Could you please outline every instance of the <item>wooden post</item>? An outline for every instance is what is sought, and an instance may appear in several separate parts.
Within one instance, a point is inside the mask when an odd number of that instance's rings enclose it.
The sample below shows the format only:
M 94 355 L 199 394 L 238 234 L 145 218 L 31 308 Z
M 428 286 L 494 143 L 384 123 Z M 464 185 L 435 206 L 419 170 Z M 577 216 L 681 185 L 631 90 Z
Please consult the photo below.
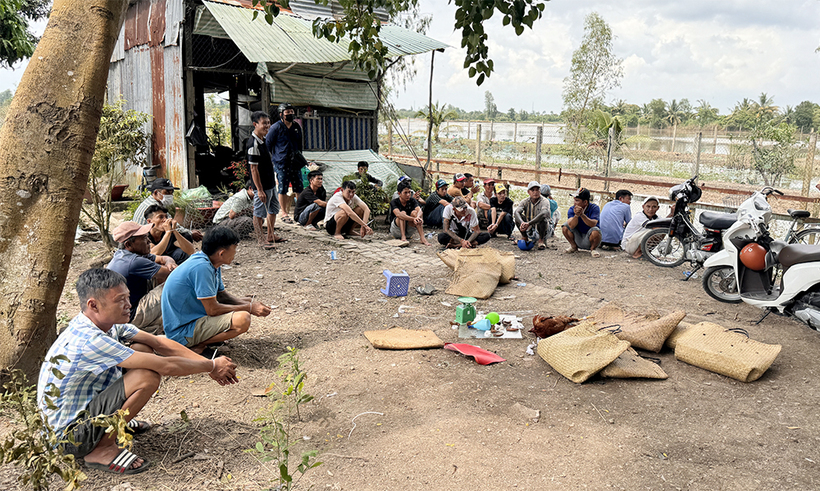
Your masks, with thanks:
M 393 152 L 393 136 L 392 119 L 385 122 L 387 123 L 388 137 L 388 155 L 392 156 Z
M 488 138 L 488 139 L 491 143 L 494 139 L 494 131 L 493 129 L 494 121 L 491 120 L 491 124 L 489 133 Z
M 410 116 L 408 116 L 407 121 L 407 134 L 408 138 L 409 138 L 411 134 L 410 123 Z
M 482 126 L 479 122 L 477 125 L 476 134 L 476 165 L 480 165 L 481 155 L 481 140 Z
M 471 136 L 471 122 L 469 121 L 467 121 L 468 125 L 467 131 L 467 135 L 466 139 L 468 139 L 469 140 Z
M 808 153 L 807 154 L 801 195 L 808 197 L 809 194 L 811 182 L 814 172 L 814 160 L 817 143 L 817 132 L 816 134 L 812 128 L 809 139 Z
M 422 178 L 421 185 L 424 189 L 426 180 L 427 172 L 429 168 L 432 156 L 432 128 L 433 124 L 432 101 L 433 71 L 434 67 L 435 49 L 431 53 L 431 61 L 430 78 L 428 96 L 428 116 L 429 114 L 427 133 L 427 160 Z
M 675 152 L 676 139 L 677 125 L 678 124 L 674 124 L 673 127 L 672 144 L 671 148 L 671 152 Z
M 517 122 L 514 123 L 513 141 L 514 143 L 517 142 Z
M 638 124 L 636 130 L 636 136 L 639 136 L 640 134 L 640 124 Z
M 699 170 L 701 150 L 702 132 L 699 132 L 696 137 L 696 155 L 694 167 L 694 175 L 699 175 Z
M 717 124 L 714 125 L 713 136 L 713 154 L 716 154 L 717 140 Z
M 612 159 L 614 139 L 614 128 L 612 125 L 609 129 L 607 143 L 607 151 L 605 171 L 605 176 L 607 179 L 605 182 L 604 187 L 605 191 L 609 191 L 610 184 L 609 179 Z
M 535 151 L 535 164 L 537 169 L 541 169 L 541 155 L 543 136 L 543 127 L 539 126 L 537 129 Z

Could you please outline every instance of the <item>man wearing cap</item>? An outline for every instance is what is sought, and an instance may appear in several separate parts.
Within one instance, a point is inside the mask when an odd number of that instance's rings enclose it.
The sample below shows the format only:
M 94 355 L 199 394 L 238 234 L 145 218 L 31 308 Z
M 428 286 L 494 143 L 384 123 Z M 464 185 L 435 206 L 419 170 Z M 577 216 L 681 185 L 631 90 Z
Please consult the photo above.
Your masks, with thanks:
M 464 173 L 465 178 L 464 185 L 462 189 L 462 194 L 471 206 L 475 209 L 474 197 L 478 195 L 481 190 L 479 184 L 475 183 L 475 179 L 473 175 L 469 173 Z M 466 197 L 469 196 L 469 199 Z
M 488 231 L 493 238 L 498 234 L 506 235 L 511 239 L 515 226 L 513 216 L 513 208 L 512 201 L 508 197 L 508 190 L 503 184 L 499 183 L 495 185 L 495 195 L 490 201 L 491 208 L 490 211 L 490 223 L 488 227 Z
M 536 181 L 531 181 L 528 185 L 527 192 L 529 196 L 519 203 L 514 212 L 514 220 L 521 233 L 523 238 L 529 242 L 536 241 L 538 250 L 543 250 L 547 247 L 544 242 L 548 235 L 548 224 L 550 220 L 550 206 L 548 200 L 541 196 L 541 185 Z
M 646 223 L 657 218 L 657 212 L 659 208 L 659 200 L 653 196 L 649 196 L 642 201 L 642 210 L 638 213 L 634 215 L 627 225 L 623 233 L 622 246 L 623 250 L 632 255 L 633 258 L 640 258 L 642 254 L 641 245 L 643 238 L 652 230 L 646 228 Z
M 449 188 L 447 192 L 452 198 L 464 196 L 469 193 L 463 192 L 467 179 L 465 175 L 466 174 L 458 173 L 454 175 L 454 179 L 453 183 Z
M 484 192 L 478 194 L 475 200 L 475 207 L 478 215 L 480 227 L 486 230 L 489 225 L 490 221 L 491 206 L 490 201 L 495 195 L 494 191 L 495 183 L 495 179 L 490 178 L 483 181 Z
M 573 195 L 574 201 L 574 206 L 569 208 L 567 221 L 562 227 L 563 234 L 570 245 L 565 249 L 565 253 L 573 253 L 580 249 L 589 249 L 592 257 L 600 257 L 600 253 L 596 250 L 601 241 L 601 234 L 598 225 L 600 210 L 596 204 L 590 202 L 591 198 L 589 190 L 585 188 L 581 188 Z
M 426 240 L 423 229 L 423 217 L 421 208 L 418 203 L 413 197 L 413 193 L 409 181 L 404 181 L 398 185 L 397 189 L 399 196 L 390 202 L 390 213 L 392 217 L 390 228 L 390 232 L 393 237 L 407 242 L 408 237 L 412 237 L 414 229 L 418 231 L 421 243 L 425 245 L 432 245 Z
M 454 198 L 448 194 L 448 183 L 443 179 L 439 179 L 436 183 L 436 189 L 428 197 L 423 208 L 424 223 L 428 226 L 435 227 L 442 227 L 442 217 L 444 209 Z
M 631 205 L 632 193 L 623 189 L 616 191 L 615 200 L 606 204 L 601 211 L 599 227 L 601 231 L 602 240 L 601 243 L 601 249 L 606 250 L 619 250 L 625 228 L 632 218 L 630 203 Z
M 129 322 L 144 331 L 156 334 L 162 334 L 162 314 L 160 305 L 162 285 L 171 271 L 178 266 L 170 256 L 156 256 L 150 253 L 149 233 L 154 226 L 154 224 L 140 225 L 132 221 L 126 221 L 119 225 L 112 233 L 114 240 L 120 243 L 122 248 L 116 251 L 107 268 L 120 274 L 125 278 L 128 289 L 131 308 Z
M 383 187 L 383 182 L 368 173 L 369 167 L 369 163 L 366 161 L 360 161 L 357 165 L 357 171 L 361 178 L 362 183 L 368 183 L 373 186 L 379 189 Z
M 443 214 L 443 223 L 444 231 L 438 235 L 438 240 L 440 244 L 449 248 L 472 248 L 485 243 L 491 239 L 489 233 L 480 231 L 476 211 L 470 207 L 464 197 L 459 196 L 454 198 L 452 202 L 445 207 Z
M 251 116 L 253 131 L 246 144 L 246 154 L 252 180 L 256 191 L 253 201 L 253 224 L 258 243 L 263 249 L 272 249 L 275 243 L 286 241 L 274 233 L 277 215 L 280 210 L 280 201 L 276 194 L 276 182 L 274 166 L 266 139 L 271 126 L 268 114 L 261 111 L 256 111 Z M 267 224 L 266 236 L 262 231 L 262 227 L 265 220 Z
M 548 228 L 548 237 L 553 237 L 555 229 L 560 219 L 560 214 L 558 211 L 558 205 L 556 201 L 552 198 L 551 193 L 551 187 L 547 184 L 541 184 L 541 195 L 549 202 L 550 208 L 550 215 L 551 219 Z
M 302 154 L 302 142 L 303 132 L 299 123 L 295 121 L 295 111 L 292 105 L 288 103 L 281 103 L 278 108 L 280 119 L 271 126 L 265 138 L 265 144 L 270 155 L 275 170 L 278 183 L 278 195 L 280 210 L 280 218 L 286 223 L 294 223 L 289 214 L 290 203 L 286 197 L 290 185 L 294 191 L 297 195 L 304 189 L 300 173 L 303 166 L 308 165 Z
M 145 213 L 150 206 L 157 205 L 161 206 L 169 210 L 175 209 L 173 206 L 173 191 L 180 189 L 174 186 L 170 180 L 165 178 L 157 178 L 147 188 L 151 193 L 139 206 L 135 212 L 132 220 L 141 225 L 146 225 L 148 222 L 145 217 Z M 190 235 L 192 240 L 195 242 L 201 241 L 203 236 L 199 230 L 190 230 L 178 225 L 178 228 L 181 233 Z

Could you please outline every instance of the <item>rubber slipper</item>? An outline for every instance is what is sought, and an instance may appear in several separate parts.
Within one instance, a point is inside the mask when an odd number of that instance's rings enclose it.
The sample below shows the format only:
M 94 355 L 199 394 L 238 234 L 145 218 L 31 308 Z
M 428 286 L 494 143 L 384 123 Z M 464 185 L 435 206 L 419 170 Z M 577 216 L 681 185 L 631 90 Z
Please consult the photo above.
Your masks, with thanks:
M 565 253 L 570 254 L 577 252 L 578 250 L 577 248 L 569 247 L 567 247 L 564 251 Z
M 544 250 L 546 249 L 546 245 L 545 244 L 542 244 L 538 245 L 537 249 L 540 250 Z
M 137 468 L 131 468 L 131 466 L 136 459 L 140 457 L 127 450 L 123 449 L 118 456 L 113 459 L 110 464 L 92 463 L 86 462 L 85 464 L 88 468 L 116 474 L 135 474 L 143 472 L 150 467 L 150 461 L 146 459 L 143 459 L 143 463 Z
M 601 254 L 596 250 L 591 250 L 590 253 L 592 257 L 597 258 L 601 256 Z
M 151 424 L 145 421 L 135 420 L 137 419 L 132 419 L 126 427 L 126 430 L 134 434 L 140 434 L 144 433 L 148 431 L 152 428 Z
M 281 217 L 281 221 L 288 224 L 292 224 L 294 223 L 292 218 L 289 216 L 283 216 L 285 217 Z
M 273 250 L 275 249 L 275 245 L 272 243 L 267 243 L 261 246 L 265 250 Z

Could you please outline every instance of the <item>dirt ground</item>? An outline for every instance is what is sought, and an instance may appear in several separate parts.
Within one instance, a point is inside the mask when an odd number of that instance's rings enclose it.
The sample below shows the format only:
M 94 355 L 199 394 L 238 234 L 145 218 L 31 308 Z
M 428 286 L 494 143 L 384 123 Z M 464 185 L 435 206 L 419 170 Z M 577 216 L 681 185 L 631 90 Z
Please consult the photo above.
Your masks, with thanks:
M 229 291 L 251 295 L 276 307 L 269 318 L 254 318 L 249 334 L 231 341 L 222 351 L 239 364 L 240 384 L 221 388 L 205 375 L 166 379 L 140 416 L 157 426 L 135 440 L 134 451 L 154 462 L 148 473 L 122 478 L 90 470 L 84 490 L 254 490 L 272 488 L 278 469 L 243 451 L 258 442 L 257 414 L 269 401 L 253 395 L 273 381 L 276 361 L 288 345 L 299 348 L 308 376 L 306 391 L 315 396 L 295 425 L 296 452 L 317 448 L 323 465 L 307 473 L 298 488 L 343 490 L 488 489 L 771 490 L 820 488 L 820 396 L 817 386 L 820 334 L 799 323 L 772 315 L 756 327 L 761 311 L 746 305 L 719 304 L 704 293 L 699 279 L 681 282 L 686 266 L 668 270 L 612 252 L 594 260 L 588 253 L 563 255 L 564 239 L 554 239 L 546 251 L 522 252 L 503 239 L 491 240 L 493 248 L 516 251 L 518 280 L 498 288 L 492 298 L 477 304 L 479 311 L 518 312 L 529 329 L 534 313 L 587 315 L 609 300 L 633 309 L 686 310 L 688 323 L 704 320 L 747 329 L 753 339 L 784 346 L 773 366 L 759 381 L 746 384 L 678 362 L 668 350 L 659 354 L 667 381 L 595 379 L 581 385 L 568 381 L 537 356 L 524 353 L 535 337 L 527 332 L 522 340 L 465 340 L 507 358 L 507 362 L 481 367 L 471 359 L 443 349 L 420 351 L 384 351 L 372 349 L 362 331 L 395 326 L 432 329 L 444 342 L 460 342 L 448 321 L 454 318 L 455 297 L 442 293 L 449 282 L 449 269 L 434 256 L 439 247 L 423 247 L 415 240 L 408 251 L 380 245 L 387 238 L 383 227 L 372 242 L 328 243 L 324 232 L 305 233 L 286 228 L 281 233 L 290 240 L 275 251 L 264 251 L 243 240 L 233 265 L 222 273 Z M 72 289 L 78 273 L 101 260 L 98 243 L 76 246 L 60 312 L 65 320 L 78 312 Z M 413 287 L 430 283 L 440 290 L 432 296 L 384 297 L 382 269 L 407 270 Z M 7 466 L 0 476 L 0 489 L 16 489 L 15 474 Z M 180 411 L 189 415 L 191 425 L 180 430 Z M 353 244 L 370 246 L 369 257 Z M 338 260 L 329 259 L 330 250 L 337 250 Z M 399 315 L 401 305 L 413 306 Z

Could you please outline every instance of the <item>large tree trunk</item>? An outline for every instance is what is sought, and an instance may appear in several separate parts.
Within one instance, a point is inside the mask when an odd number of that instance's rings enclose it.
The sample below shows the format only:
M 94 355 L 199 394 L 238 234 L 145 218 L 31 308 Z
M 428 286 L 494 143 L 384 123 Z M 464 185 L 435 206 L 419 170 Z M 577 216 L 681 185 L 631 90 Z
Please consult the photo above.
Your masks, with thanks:
M 129 0 L 55 0 L 49 22 L 16 92 L 0 134 L 0 269 L 0 369 L 20 368 L 33 380 L 45 353 L 56 336 L 56 310 L 65 282 L 72 254 L 74 236 L 98 131 L 110 59 Z

